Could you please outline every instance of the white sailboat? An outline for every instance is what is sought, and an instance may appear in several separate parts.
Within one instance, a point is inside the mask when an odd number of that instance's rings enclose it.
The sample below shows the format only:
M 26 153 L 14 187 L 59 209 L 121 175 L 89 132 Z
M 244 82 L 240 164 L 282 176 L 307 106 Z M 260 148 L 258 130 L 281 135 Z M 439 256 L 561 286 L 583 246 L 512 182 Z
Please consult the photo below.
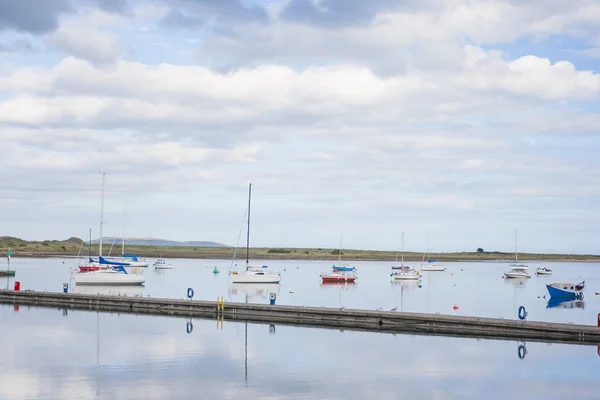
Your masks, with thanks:
M 412 268 L 403 264 L 403 259 L 404 237 L 404 232 L 402 232 L 402 240 L 401 245 L 402 253 L 401 266 L 392 266 L 392 272 L 391 276 L 393 280 L 419 280 L 420 276 L 419 272 Z M 396 256 L 396 262 L 397 260 L 397 254 Z
M 121 257 L 105 257 L 99 260 L 101 264 L 118 265 L 139 268 L 148 267 L 149 263 L 143 260 L 139 259 L 137 255 L 125 254 L 125 206 L 123 210 L 122 235 Z
M 445 267 L 439 264 L 437 260 L 431 260 L 430 257 L 430 233 L 428 230 L 427 245 L 427 264 L 422 264 L 421 266 L 421 270 L 424 271 L 445 271 L 446 269 Z
M 123 265 L 112 265 L 110 269 L 101 269 L 96 271 L 84 272 L 73 272 L 73 281 L 78 285 L 140 285 L 144 284 L 145 280 L 144 276 L 137 274 L 131 274 L 126 271 Z M 100 214 L 100 232 L 99 255 L 100 260 L 102 260 L 102 243 L 104 201 L 105 179 L 105 174 L 103 171 L 102 176 L 101 211 Z
M 154 268 L 157 269 L 173 269 L 174 267 L 171 263 L 166 260 L 162 258 L 158 258 L 156 262 L 153 263 Z
M 249 267 L 249 247 L 250 229 L 251 191 L 252 183 L 249 184 L 248 201 L 247 223 L 246 258 L 246 270 L 240 273 L 236 271 L 232 272 L 230 276 L 231 276 L 232 283 L 279 283 L 281 279 L 281 274 L 267 271 L 262 268 Z
M 517 234 L 516 228 L 514 232 L 515 250 L 515 264 L 510 264 L 510 271 L 504 273 L 506 278 L 519 278 L 523 279 L 531 278 L 528 272 L 528 266 L 523 264 L 518 264 Z

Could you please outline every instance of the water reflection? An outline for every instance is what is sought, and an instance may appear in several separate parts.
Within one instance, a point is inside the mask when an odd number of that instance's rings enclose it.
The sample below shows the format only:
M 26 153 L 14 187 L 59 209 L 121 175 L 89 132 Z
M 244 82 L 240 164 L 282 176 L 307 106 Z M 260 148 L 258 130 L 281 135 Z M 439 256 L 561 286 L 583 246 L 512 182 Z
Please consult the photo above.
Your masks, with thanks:
M 260 300 L 266 298 L 268 298 L 270 293 L 274 293 L 279 294 L 281 285 L 278 283 L 232 283 L 230 288 L 229 293 L 233 295 L 243 294 L 246 298 L 246 300 Z
M 84 285 L 80 286 L 76 284 L 72 289 L 73 293 L 93 295 L 105 295 L 128 296 L 133 296 L 138 297 L 144 295 L 144 286 L 134 285 L 130 286 L 126 285 L 112 286 L 108 285 L 88 286 Z
M 395 288 L 400 287 L 400 311 L 404 311 L 404 305 L 403 307 L 404 299 L 404 291 L 413 292 L 418 288 L 422 288 L 422 282 L 419 278 L 419 280 L 392 280 L 391 283 L 392 287 Z M 398 307 L 396 304 L 390 311 L 396 311 Z M 394 290 L 394 299 L 397 305 L 396 297 L 396 293 Z
M 583 299 L 576 299 L 560 298 L 550 297 L 547 304 L 547 308 L 575 309 L 573 308 L 585 309 L 585 304 Z

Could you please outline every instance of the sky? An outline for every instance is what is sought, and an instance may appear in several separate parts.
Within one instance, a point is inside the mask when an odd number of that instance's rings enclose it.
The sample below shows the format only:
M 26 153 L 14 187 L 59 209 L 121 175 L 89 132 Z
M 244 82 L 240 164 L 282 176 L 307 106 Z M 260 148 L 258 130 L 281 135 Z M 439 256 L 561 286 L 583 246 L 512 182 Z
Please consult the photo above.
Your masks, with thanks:
M 125 216 L 125 235 L 180 240 L 210 240 L 236 246 L 246 211 L 248 183 L 252 182 L 251 246 L 337 248 L 342 237 L 344 248 L 397 250 L 403 231 L 406 251 L 426 251 L 429 231 L 431 252 L 488 250 L 514 251 L 516 228 L 519 252 L 599 253 L 600 139 L 600 2 L 588 0 L 369 0 L 45 0 L 0 1 L 0 234 L 32 240 L 86 238 L 89 228 L 98 237 L 102 172 L 106 173 L 104 235 L 121 235 Z

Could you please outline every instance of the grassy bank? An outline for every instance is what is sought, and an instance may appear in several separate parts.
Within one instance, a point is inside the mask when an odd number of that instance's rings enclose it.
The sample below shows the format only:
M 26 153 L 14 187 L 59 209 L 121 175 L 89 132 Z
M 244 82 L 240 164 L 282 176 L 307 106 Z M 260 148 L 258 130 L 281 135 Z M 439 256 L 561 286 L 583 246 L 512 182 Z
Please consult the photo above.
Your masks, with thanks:
M 64 241 L 28 241 L 11 237 L 0 237 L 0 254 L 4 255 L 10 246 L 14 257 L 38 257 L 77 256 L 81 250 L 83 255 L 87 255 L 89 246 L 80 239 L 74 237 Z M 136 254 L 142 257 L 155 258 L 161 257 L 168 258 L 232 259 L 235 249 L 230 247 L 168 247 L 132 245 L 127 245 L 126 252 L 130 254 Z M 338 259 L 338 249 L 314 248 L 250 248 L 250 255 L 251 259 L 269 259 L 280 260 L 287 259 L 310 260 L 329 260 L 333 261 Z M 431 253 L 430 258 L 442 261 L 477 261 L 510 260 L 514 258 L 514 254 L 499 252 L 458 252 L 456 253 Z M 393 261 L 397 255 L 395 251 L 358 250 L 344 249 L 342 253 L 343 260 L 378 260 Z M 519 259 L 525 261 L 539 260 L 544 261 L 600 261 L 599 255 L 541 254 L 530 254 L 524 253 L 519 255 Z M 404 252 L 404 261 L 421 261 L 424 254 L 412 252 Z M 241 259 L 245 258 L 245 248 L 238 249 L 236 258 Z M 117 256 L 120 252 L 120 245 L 115 243 L 111 254 Z M 98 255 L 98 245 L 92 245 L 91 255 Z M 104 244 L 103 253 L 108 254 L 111 244 Z

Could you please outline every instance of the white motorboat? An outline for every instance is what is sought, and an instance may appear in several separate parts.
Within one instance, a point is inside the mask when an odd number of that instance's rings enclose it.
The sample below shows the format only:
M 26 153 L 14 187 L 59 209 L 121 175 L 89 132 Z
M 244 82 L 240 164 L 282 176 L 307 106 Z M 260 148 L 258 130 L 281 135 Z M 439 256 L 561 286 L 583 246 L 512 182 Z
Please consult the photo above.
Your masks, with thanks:
M 133 274 L 127 273 L 123 267 L 115 267 L 112 269 L 104 269 L 82 273 L 80 272 L 73 273 L 73 280 L 78 285 L 142 285 L 146 282 L 144 276 L 137 274 Z
M 172 269 L 175 267 L 170 263 L 168 262 L 164 259 L 161 258 L 152 264 L 155 269 Z
M 281 279 L 281 274 L 277 272 L 271 272 L 264 268 L 260 269 L 254 267 L 250 267 L 249 260 L 249 249 L 250 227 L 251 194 L 251 189 L 252 185 L 250 182 L 248 192 L 247 226 L 246 249 L 246 266 L 245 271 L 241 272 L 234 271 L 229 274 L 233 283 L 279 283 Z
M 521 278 L 521 279 L 525 278 L 529 278 L 532 277 L 528 274 L 527 269 L 527 267 L 525 267 L 511 266 L 511 270 L 507 272 L 504 273 L 505 277 L 508 278 Z
M 552 270 L 546 267 L 538 267 L 536 270 L 536 274 L 539 275 L 550 275 L 552 274 Z

